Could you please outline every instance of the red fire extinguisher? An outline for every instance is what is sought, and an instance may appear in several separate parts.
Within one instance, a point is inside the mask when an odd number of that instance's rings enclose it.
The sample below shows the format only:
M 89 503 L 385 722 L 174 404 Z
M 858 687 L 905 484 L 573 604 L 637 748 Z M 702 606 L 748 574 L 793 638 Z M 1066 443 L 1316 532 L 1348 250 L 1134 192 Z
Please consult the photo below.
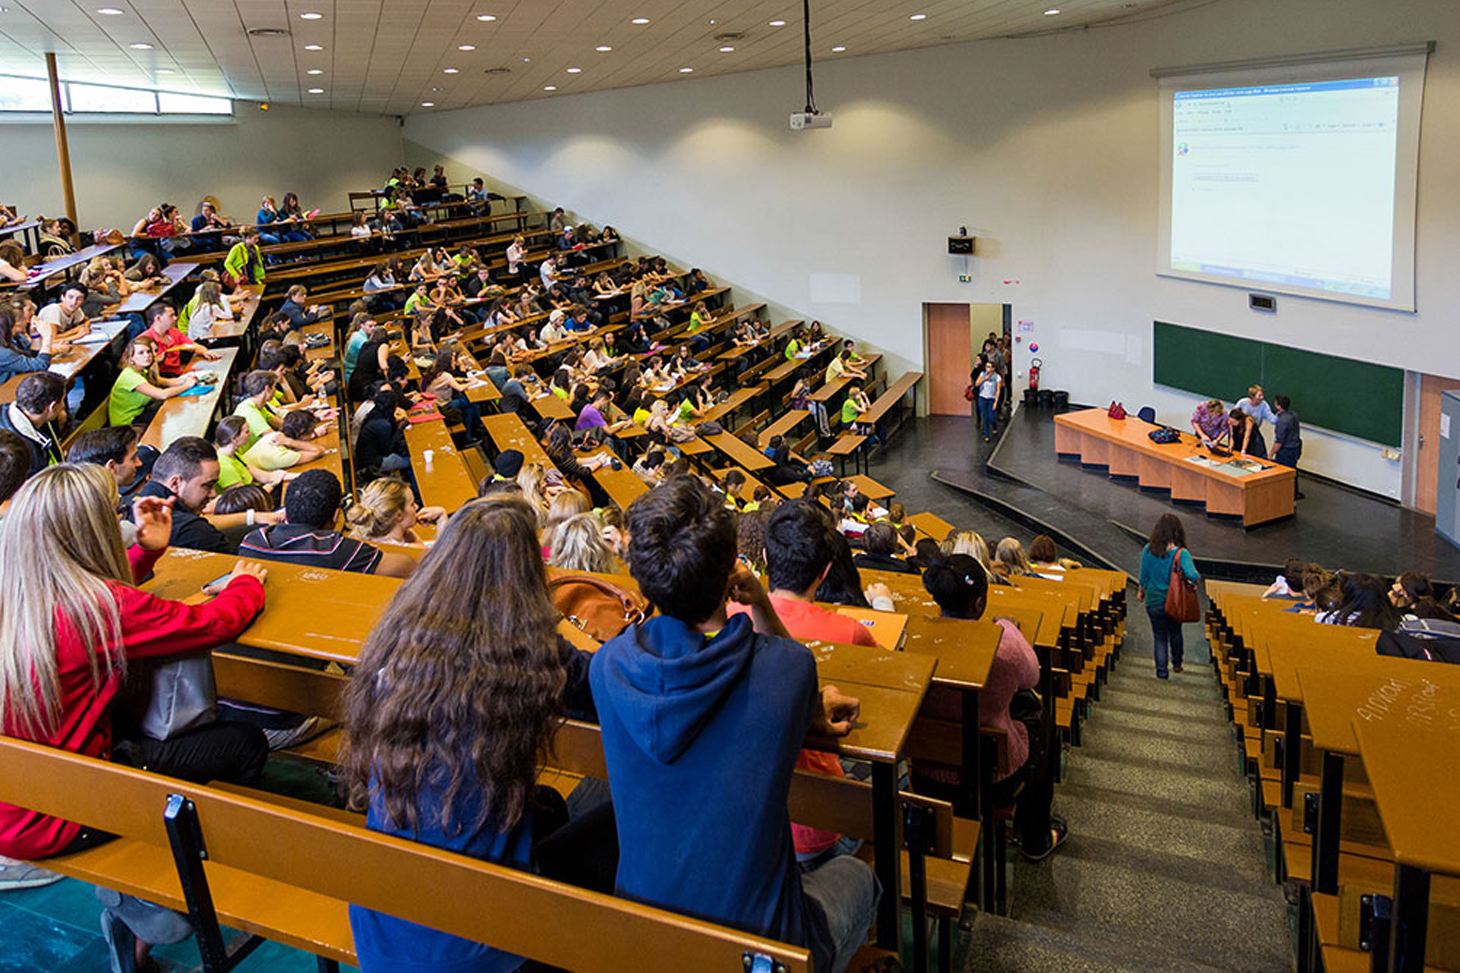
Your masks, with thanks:
M 1031 360 L 1028 370 L 1029 382 L 1029 389 L 1034 390 L 1038 390 L 1039 386 L 1039 375 L 1042 364 L 1042 360 L 1036 357 Z

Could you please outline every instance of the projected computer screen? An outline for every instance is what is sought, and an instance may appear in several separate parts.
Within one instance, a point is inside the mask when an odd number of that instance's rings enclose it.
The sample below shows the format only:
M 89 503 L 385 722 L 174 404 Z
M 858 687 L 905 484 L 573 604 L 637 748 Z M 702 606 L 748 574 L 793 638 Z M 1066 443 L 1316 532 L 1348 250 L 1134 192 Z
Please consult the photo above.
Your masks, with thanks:
M 1172 85 L 1163 102 L 1163 235 L 1157 270 L 1163 274 L 1412 310 L 1414 195 L 1417 178 L 1418 92 L 1407 88 L 1423 86 L 1421 72 L 1364 72 L 1323 80 L 1194 87 Z

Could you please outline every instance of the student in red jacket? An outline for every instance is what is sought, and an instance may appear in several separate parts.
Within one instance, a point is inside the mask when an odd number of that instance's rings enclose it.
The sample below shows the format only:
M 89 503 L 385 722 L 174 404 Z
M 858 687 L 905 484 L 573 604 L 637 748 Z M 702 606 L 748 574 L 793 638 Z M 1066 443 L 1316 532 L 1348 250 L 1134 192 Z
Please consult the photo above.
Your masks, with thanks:
M 213 600 L 196 606 L 158 598 L 136 588 L 166 549 L 171 532 L 172 500 L 145 496 L 134 501 L 135 545 L 124 551 L 115 512 L 118 497 L 115 479 L 101 466 L 60 464 L 35 475 L 15 494 L 0 527 L 0 733 L 107 760 L 115 755 L 151 771 L 197 781 L 217 779 L 256 783 L 268 753 L 263 733 L 252 725 L 219 721 L 162 740 L 114 738 L 112 706 L 131 663 L 215 647 L 238 636 L 263 606 L 265 569 L 240 560 Z M 0 855 L 31 861 L 78 851 L 103 843 L 113 836 L 76 824 L 0 802 Z M 101 925 L 116 953 L 114 970 L 145 964 L 149 943 L 187 935 L 187 921 L 166 910 L 103 889 L 97 892 L 108 908 Z M 54 880 L 40 870 L 0 858 L 12 878 L 9 887 L 28 887 Z

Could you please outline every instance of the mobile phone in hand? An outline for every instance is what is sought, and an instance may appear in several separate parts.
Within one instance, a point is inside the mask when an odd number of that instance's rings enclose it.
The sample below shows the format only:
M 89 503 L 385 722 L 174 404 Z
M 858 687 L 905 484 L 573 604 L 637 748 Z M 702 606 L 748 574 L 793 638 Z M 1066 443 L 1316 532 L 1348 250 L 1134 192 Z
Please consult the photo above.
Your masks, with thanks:
M 200 589 L 204 594 L 211 595 L 216 595 L 221 592 L 232 574 L 231 570 L 217 578 L 204 584 Z

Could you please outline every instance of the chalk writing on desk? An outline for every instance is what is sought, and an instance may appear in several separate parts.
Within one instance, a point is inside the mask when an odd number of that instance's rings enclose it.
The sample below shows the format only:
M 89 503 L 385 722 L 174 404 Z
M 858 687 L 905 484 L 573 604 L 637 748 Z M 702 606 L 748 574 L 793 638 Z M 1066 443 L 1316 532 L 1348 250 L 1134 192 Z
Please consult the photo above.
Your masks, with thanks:
M 1356 716 L 1368 722 L 1383 721 L 1392 714 L 1399 716 L 1406 722 L 1425 727 L 1434 726 L 1437 719 L 1451 718 L 1451 729 L 1460 730 L 1460 723 L 1455 720 L 1454 714 L 1460 711 L 1460 705 L 1456 705 L 1454 691 L 1446 692 L 1438 685 L 1426 679 L 1408 680 L 1391 677 L 1371 691 L 1356 711 Z M 1443 714 L 1440 708 L 1446 703 L 1450 704 Z
M 331 580 L 333 575 L 319 571 L 303 570 L 293 580 L 306 582 L 317 583 L 327 582 Z

